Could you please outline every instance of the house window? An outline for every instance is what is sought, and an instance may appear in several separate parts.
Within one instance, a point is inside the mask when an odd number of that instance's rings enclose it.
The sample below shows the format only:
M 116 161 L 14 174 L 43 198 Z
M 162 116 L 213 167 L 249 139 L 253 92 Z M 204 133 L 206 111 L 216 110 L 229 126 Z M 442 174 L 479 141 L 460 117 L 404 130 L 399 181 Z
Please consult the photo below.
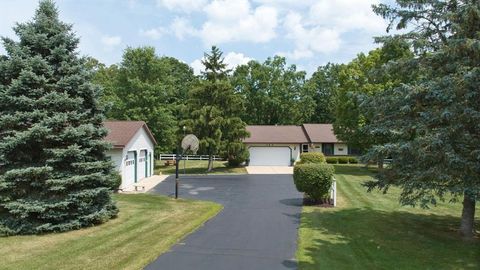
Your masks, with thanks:
M 348 147 L 348 155 L 353 155 L 358 156 L 362 154 L 362 152 L 357 148 L 352 147 Z
M 308 144 L 302 144 L 302 152 L 309 152 L 309 148 Z
M 322 153 L 325 155 L 334 155 L 334 144 L 332 143 L 323 143 L 322 146 Z

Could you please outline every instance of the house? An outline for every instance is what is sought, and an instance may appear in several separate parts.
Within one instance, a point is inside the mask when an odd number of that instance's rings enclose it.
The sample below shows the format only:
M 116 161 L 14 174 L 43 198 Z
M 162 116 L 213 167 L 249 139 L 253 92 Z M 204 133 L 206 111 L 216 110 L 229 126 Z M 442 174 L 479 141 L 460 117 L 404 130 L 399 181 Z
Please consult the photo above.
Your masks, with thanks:
M 154 148 L 157 143 L 151 132 L 145 122 L 141 121 L 105 121 L 104 126 L 109 130 L 105 140 L 113 145 L 113 148 L 106 153 L 110 156 L 122 178 L 121 189 L 127 189 L 142 179 L 152 175 L 154 170 Z
M 351 154 L 349 147 L 337 139 L 333 131 L 333 126 L 330 124 L 304 124 L 299 126 L 295 125 L 251 125 L 246 128 L 250 133 L 250 137 L 243 140 L 249 150 L 250 156 L 249 166 L 290 166 L 294 161 L 298 161 L 301 153 L 308 152 L 321 152 L 328 156 L 339 156 Z

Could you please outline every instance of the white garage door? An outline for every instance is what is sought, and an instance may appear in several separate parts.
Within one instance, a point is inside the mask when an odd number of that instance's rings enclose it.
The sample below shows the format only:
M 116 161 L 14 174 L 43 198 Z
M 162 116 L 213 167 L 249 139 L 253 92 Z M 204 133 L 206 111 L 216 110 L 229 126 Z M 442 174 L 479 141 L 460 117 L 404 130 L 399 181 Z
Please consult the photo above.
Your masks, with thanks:
M 135 161 L 135 157 L 134 152 L 128 152 L 127 154 L 127 158 L 124 162 L 124 168 L 122 180 L 122 187 L 124 188 L 134 184 L 135 182 L 135 165 L 136 167 Z
M 289 147 L 249 147 L 250 157 L 250 161 L 249 166 L 290 166 L 291 160 L 291 151 Z

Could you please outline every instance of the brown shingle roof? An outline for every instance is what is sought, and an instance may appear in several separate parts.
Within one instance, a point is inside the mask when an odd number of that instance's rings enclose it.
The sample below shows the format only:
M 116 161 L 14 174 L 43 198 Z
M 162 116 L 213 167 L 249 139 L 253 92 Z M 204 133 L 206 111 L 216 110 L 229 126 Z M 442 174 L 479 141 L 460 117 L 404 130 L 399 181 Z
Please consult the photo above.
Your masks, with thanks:
M 315 143 L 335 143 L 339 142 L 334 133 L 332 124 L 303 124 L 303 126 L 309 138 L 310 142 Z
M 333 131 L 333 126 L 330 124 L 303 124 L 302 126 L 288 125 L 281 125 L 277 126 L 273 125 L 248 125 L 246 130 L 250 132 L 250 137 L 243 140 L 246 143 L 317 143 L 335 143 L 339 142 Z
M 153 142 L 157 145 L 157 143 L 151 132 L 148 127 L 144 121 L 104 121 L 104 125 L 109 131 L 105 139 L 112 144 L 114 148 L 121 148 L 125 146 L 133 137 L 139 129 L 144 128 L 147 133 Z
M 268 125 L 251 125 L 246 128 L 250 133 L 250 137 L 244 140 L 245 143 L 307 143 L 308 141 L 303 129 L 301 126 L 287 125 L 280 126 Z

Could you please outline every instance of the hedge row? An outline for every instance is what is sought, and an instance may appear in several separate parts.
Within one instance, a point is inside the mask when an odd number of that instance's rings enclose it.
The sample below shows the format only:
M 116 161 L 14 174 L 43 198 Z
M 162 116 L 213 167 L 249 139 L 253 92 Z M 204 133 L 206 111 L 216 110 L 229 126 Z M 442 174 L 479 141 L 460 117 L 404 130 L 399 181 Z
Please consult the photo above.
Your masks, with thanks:
M 326 157 L 326 163 L 331 164 L 356 164 L 359 162 L 357 158 L 353 157 Z
M 323 153 L 315 152 L 308 152 L 306 153 L 302 153 L 300 156 L 300 161 L 296 164 L 318 163 L 325 163 L 326 160 L 324 155 Z

